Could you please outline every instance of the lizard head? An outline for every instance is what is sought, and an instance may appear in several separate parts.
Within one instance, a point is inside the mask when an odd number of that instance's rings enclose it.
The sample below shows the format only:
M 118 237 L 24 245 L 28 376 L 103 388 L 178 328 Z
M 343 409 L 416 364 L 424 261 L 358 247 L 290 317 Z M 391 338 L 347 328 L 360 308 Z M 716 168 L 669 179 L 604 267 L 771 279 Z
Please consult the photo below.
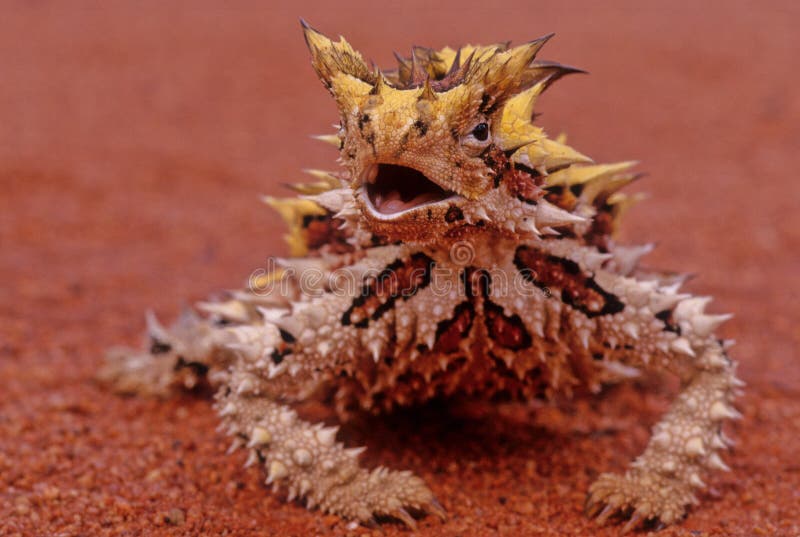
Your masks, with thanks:
M 303 23 L 305 36 L 317 74 L 336 101 L 340 113 L 339 146 L 362 224 L 370 231 L 393 240 L 425 242 L 490 229 L 507 233 L 536 232 L 536 206 L 545 194 L 542 178 L 552 169 L 590 160 L 563 144 L 548 139 L 541 129 L 532 124 L 534 100 L 556 78 L 578 70 L 553 63 L 535 61 L 535 57 L 550 35 L 510 49 L 508 45 L 473 46 L 437 51 L 415 47 L 410 58 L 398 57 L 399 69 L 383 72 L 369 65 L 342 37 L 337 43 Z

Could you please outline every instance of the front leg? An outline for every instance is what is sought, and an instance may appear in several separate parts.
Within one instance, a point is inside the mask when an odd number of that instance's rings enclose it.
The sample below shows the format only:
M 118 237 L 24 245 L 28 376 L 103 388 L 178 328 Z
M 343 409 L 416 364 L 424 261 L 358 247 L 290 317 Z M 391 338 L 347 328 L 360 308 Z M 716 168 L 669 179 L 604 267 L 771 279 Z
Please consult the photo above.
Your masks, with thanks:
M 391 471 L 382 467 L 369 471 L 359 466 L 358 457 L 365 448 L 346 448 L 334 438 L 339 427 L 326 427 L 304 421 L 289 407 L 264 397 L 244 396 L 231 392 L 218 395 L 218 409 L 228 433 L 235 436 L 233 448 L 245 446 L 250 450 L 247 466 L 260 462 L 267 472 L 266 484 L 272 484 L 274 492 L 280 489 L 286 490 L 290 501 L 296 498 L 305 499 L 308 509 L 316 507 L 323 511 L 364 523 L 374 522 L 376 516 L 390 516 L 400 519 L 412 528 L 417 527 L 414 519 L 407 510 L 443 512 L 423 480 L 407 471 Z
M 738 417 L 738 413 L 731 405 L 734 387 L 740 384 L 734 373 L 734 364 L 724 357 L 720 348 L 710 348 L 699 361 L 719 361 L 725 364 L 711 369 L 699 369 L 682 390 L 670 409 L 653 430 L 653 435 L 646 449 L 632 464 L 624 475 L 603 474 L 590 488 L 586 506 L 590 514 L 598 514 L 598 521 L 602 523 L 617 512 L 630 517 L 624 530 L 633 529 L 641 520 L 656 519 L 665 524 L 674 523 L 684 515 L 687 505 L 698 502 L 693 491 L 705 487 L 704 479 L 709 470 L 729 470 L 716 451 L 729 447 L 731 443 L 720 430 L 723 419 Z
M 665 324 L 661 333 L 648 333 L 654 323 L 645 316 L 628 320 L 625 329 L 634 351 L 621 354 L 628 365 L 674 371 L 682 378 L 682 389 L 669 410 L 655 427 L 648 446 L 623 475 L 604 474 L 590 487 L 586 509 L 602 523 L 617 513 L 629 519 L 623 531 L 631 530 L 641 522 L 649 520 L 669 525 L 683 517 L 689 504 L 698 503 L 693 491 L 706 487 L 704 481 L 709 470 L 729 470 L 717 452 L 733 445 L 721 431 L 723 420 L 741 417 L 731 404 L 738 389 L 744 384 L 735 377 L 735 363 L 726 355 L 724 345 L 711 334 L 713 328 L 728 317 L 705 315 L 702 310 L 707 300 L 698 298 L 688 298 L 681 301 L 671 310 L 663 310 L 658 317 Z M 653 289 L 648 300 L 650 304 L 664 302 L 670 292 Z M 622 286 L 641 291 L 649 286 L 626 278 Z
M 250 452 L 247 465 L 262 464 L 267 472 L 266 483 L 272 485 L 274 490 L 286 490 L 290 501 L 296 498 L 305 499 L 308 508 L 317 507 L 323 511 L 364 523 L 374 522 L 376 516 L 390 516 L 400 519 L 412 528 L 416 527 L 414 519 L 406 509 L 435 512 L 443 517 L 445 513 L 421 478 L 407 471 L 391 471 L 382 467 L 369 471 L 359 465 L 358 458 L 365 448 L 347 448 L 335 439 L 338 427 L 327 427 L 302 420 L 285 401 L 294 398 L 301 399 L 317 387 L 320 374 L 318 366 L 308 367 L 301 346 L 281 332 L 268 321 L 263 326 L 241 327 L 232 330 L 235 342 L 230 346 L 240 352 L 240 358 L 233 366 L 229 382 L 218 392 L 216 406 L 223 421 L 222 428 L 235 438 L 232 448 L 246 447 Z M 259 363 L 266 359 L 272 363 L 266 371 Z M 275 366 L 276 356 L 280 356 L 279 365 Z

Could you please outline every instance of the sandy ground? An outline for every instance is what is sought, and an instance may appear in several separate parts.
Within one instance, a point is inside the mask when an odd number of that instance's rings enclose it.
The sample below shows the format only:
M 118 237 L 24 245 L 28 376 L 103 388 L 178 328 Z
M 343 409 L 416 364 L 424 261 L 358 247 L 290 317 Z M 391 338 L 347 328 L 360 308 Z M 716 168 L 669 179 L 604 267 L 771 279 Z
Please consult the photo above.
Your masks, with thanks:
M 800 400 L 798 272 L 800 268 L 800 190 L 796 176 L 800 122 L 796 53 L 800 48 L 800 10 L 791 3 L 728 2 L 596 5 L 592 2 L 519 2 L 460 4 L 444 0 L 430 8 L 409 1 L 394 5 L 292 2 L 290 7 L 202 2 L 189 10 L 157 3 L 73 4 L 5 1 L 0 10 L 0 448 L 0 535 L 409 535 L 399 524 L 387 523 L 380 531 L 358 528 L 271 495 L 257 470 L 243 471 L 244 453 L 227 456 L 207 399 L 188 396 L 165 402 L 118 398 L 95 387 L 90 380 L 107 346 L 138 343 L 148 306 L 167 318 L 212 290 L 237 286 L 272 253 L 284 253 L 277 217 L 258 204 L 259 193 L 279 193 L 281 181 L 300 179 L 300 168 L 332 166 L 335 154 L 305 135 L 327 131 L 336 118 L 333 104 L 312 73 L 299 29 L 299 15 L 330 34 L 340 33 L 380 64 L 389 65 L 392 49 L 512 39 L 517 42 L 556 31 L 542 56 L 588 69 L 592 76 L 574 76 L 558 84 L 542 101 L 543 123 L 551 133 L 567 130 L 575 147 L 601 161 L 639 159 L 649 178 L 635 186 L 653 196 L 629 217 L 624 239 L 659 243 L 648 263 L 698 274 L 689 289 L 716 297 L 712 310 L 737 313 L 721 335 L 739 340 L 733 353 L 749 386 L 739 405 L 746 418 L 728 430 L 740 443 L 726 459 L 734 471 L 716 476 L 685 522 L 658 535 L 800 535 Z M 576 403 L 565 409 L 478 408 L 463 416 L 428 407 L 389 419 L 354 424 L 343 433 L 350 443 L 368 443 L 367 464 L 412 469 L 427 480 L 451 515 L 447 524 L 430 517 L 421 520 L 419 535 L 616 535 L 616 529 L 599 529 L 581 513 L 585 489 L 599 472 L 620 469 L 645 445 L 649 428 L 668 404 L 669 385 L 644 384 L 614 389 L 600 401 Z

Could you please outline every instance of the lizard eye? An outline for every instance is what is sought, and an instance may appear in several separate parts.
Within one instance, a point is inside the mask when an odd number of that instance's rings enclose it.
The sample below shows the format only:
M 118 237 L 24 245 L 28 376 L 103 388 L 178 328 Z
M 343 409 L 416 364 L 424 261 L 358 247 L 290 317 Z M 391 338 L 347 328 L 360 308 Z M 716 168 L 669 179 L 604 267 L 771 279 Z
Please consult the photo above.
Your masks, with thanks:
M 479 141 L 485 141 L 488 139 L 489 131 L 489 127 L 486 122 L 482 122 L 475 126 L 471 133 L 474 138 Z
M 481 121 L 474 126 L 462 139 L 462 144 L 468 154 L 478 154 L 484 150 L 491 141 L 489 124 L 485 121 Z

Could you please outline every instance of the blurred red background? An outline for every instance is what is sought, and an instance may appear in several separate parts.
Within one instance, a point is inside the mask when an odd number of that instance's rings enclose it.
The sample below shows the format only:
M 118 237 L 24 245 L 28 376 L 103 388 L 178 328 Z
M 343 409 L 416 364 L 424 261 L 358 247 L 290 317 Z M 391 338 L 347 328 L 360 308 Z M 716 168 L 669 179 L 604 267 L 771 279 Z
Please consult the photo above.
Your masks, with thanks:
M 540 102 L 541 121 L 552 135 L 566 130 L 574 147 L 600 161 L 638 159 L 649 176 L 634 187 L 653 196 L 630 214 L 623 239 L 660 244 L 647 263 L 698 274 L 688 287 L 695 293 L 715 295 L 714 311 L 737 313 L 722 334 L 740 341 L 732 351 L 749 386 L 740 406 L 746 417 L 731 432 L 741 443 L 727 459 L 735 472 L 717 477 L 683 525 L 662 535 L 682 535 L 690 529 L 712 535 L 797 535 L 800 530 L 800 467 L 796 462 L 800 424 L 798 269 L 800 265 L 800 191 L 796 177 L 800 121 L 796 59 L 800 10 L 791 2 L 610 2 L 505 2 L 501 4 L 441 1 L 378 5 L 373 2 L 216 3 L 110 2 L 106 3 L 6 2 L 0 9 L 0 373 L 0 524 L 9 534 L 214 534 L 313 535 L 369 532 L 283 501 L 267 492 L 257 471 L 242 471 L 243 453 L 228 458 L 207 401 L 189 397 L 164 403 L 115 398 L 89 382 L 108 345 L 138 342 L 147 306 L 169 318 L 185 300 L 196 300 L 217 289 L 236 287 L 271 254 L 283 254 L 280 220 L 257 201 L 260 193 L 280 194 L 282 182 L 301 179 L 301 169 L 334 167 L 335 151 L 306 137 L 330 131 L 336 109 L 310 67 L 298 20 L 301 16 L 327 35 L 341 34 L 378 65 L 391 66 L 393 50 L 407 52 L 412 44 L 438 47 L 472 42 L 523 41 L 555 31 L 540 56 L 590 70 L 557 83 Z M 370 445 L 365 462 L 413 469 L 427 479 L 452 516 L 445 525 L 430 517 L 421 522 L 422 535 L 592 534 L 596 527 L 581 514 L 583 494 L 597 472 L 621 469 L 645 444 L 649 428 L 669 402 L 664 389 L 620 388 L 596 404 L 577 403 L 565 414 L 549 408 L 529 419 L 527 408 L 499 410 L 500 420 L 405 417 L 351 428 L 350 439 Z M 397 524 L 387 524 L 385 535 L 405 534 Z

